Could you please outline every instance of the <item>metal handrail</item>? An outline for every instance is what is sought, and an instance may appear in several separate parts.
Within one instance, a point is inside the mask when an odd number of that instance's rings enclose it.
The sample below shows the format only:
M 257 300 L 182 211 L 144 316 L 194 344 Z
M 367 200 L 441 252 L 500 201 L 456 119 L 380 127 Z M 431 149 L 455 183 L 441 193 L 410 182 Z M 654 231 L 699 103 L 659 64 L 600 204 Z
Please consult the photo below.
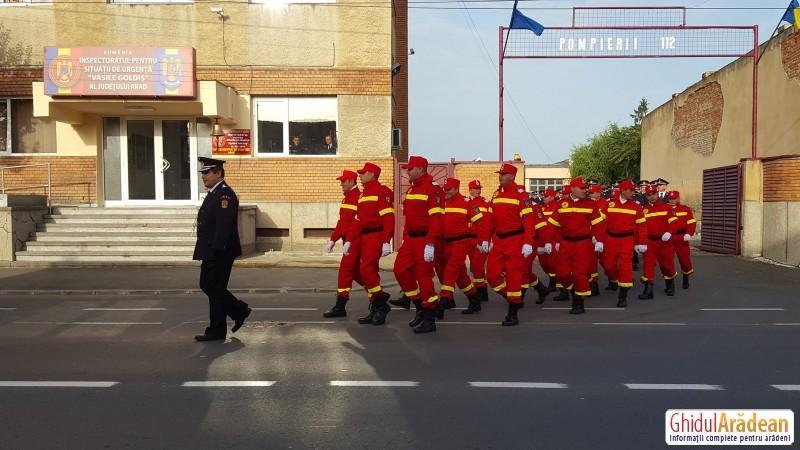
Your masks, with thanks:
M 22 190 L 36 188 L 47 188 L 47 207 L 49 211 L 51 207 L 52 179 L 51 163 L 47 162 L 48 163 L 41 163 L 10 166 L 0 166 L 0 194 L 4 194 L 8 191 L 15 190 Z M 27 168 L 30 167 L 47 167 L 47 183 L 40 185 L 32 185 L 9 188 L 5 188 L 5 180 L 4 171 L 7 169 L 16 169 Z

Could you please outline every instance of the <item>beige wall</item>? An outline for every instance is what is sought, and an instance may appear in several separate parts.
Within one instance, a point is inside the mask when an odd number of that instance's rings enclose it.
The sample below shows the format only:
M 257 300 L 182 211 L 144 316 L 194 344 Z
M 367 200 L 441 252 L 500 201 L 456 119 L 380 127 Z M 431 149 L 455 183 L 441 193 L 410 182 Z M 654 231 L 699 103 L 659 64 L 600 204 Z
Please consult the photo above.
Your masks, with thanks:
M 525 179 L 562 179 L 566 180 L 570 179 L 570 172 L 568 167 L 525 167 Z

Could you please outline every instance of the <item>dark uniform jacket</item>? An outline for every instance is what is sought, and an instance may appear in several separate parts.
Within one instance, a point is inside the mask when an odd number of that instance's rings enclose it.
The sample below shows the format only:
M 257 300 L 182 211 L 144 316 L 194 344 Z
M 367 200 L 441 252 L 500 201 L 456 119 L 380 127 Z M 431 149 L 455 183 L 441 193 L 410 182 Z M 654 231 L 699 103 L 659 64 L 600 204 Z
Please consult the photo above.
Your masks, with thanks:
M 239 201 L 234 191 L 223 180 L 213 191 L 208 193 L 199 210 L 197 218 L 197 240 L 193 256 L 193 260 L 230 260 L 234 259 L 242 254 L 238 231 L 238 217 Z

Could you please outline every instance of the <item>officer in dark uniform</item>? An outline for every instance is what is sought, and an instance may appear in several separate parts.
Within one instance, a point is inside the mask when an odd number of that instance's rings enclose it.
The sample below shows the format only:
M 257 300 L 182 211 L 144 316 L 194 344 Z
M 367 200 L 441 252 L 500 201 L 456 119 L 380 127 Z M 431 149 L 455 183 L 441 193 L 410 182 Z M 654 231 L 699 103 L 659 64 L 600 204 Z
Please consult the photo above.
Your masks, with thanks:
M 203 334 L 195 336 L 196 341 L 225 340 L 227 332 L 226 316 L 230 316 L 234 323 L 231 331 L 235 333 L 239 329 L 252 311 L 246 303 L 236 298 L 227 288 L 234 260 L 242 254 L 238 232 L 238 199 L 235 193 L 224 180 L 224 161 L 201 157 L 199 170 L 202 174 L 202 180 L 208 191 L 197 217 L 197 241 L 192 259 L 201 261 L 200 288 L 209 297 L 210 323 Z

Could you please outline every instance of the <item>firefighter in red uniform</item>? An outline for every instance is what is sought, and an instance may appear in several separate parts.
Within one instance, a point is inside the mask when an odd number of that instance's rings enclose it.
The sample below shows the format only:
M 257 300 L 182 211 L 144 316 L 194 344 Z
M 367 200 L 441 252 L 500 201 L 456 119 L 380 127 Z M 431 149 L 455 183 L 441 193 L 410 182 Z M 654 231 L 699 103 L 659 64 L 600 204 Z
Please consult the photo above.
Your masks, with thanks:
M 534 223 L 534 246 L 537 250 L 532 255 L 525 259 L 523 277 L 522 292 L 523 302 L 527 291 L 532 286 L 537 292 L 538 297 L 535 304 L 543 304 L 549 291 L 544 285 L 533 270 L 533 264 L 538 254 L 546 254 L 547 250 L 545 249 L 544 244 L 552 240 L 551 230 L 553 228 L 548 224 L 546 215 L 545 217 L 541 205 L 532 204 L 532 215 Z M 543 244 L 538 247 L 538 243 Z M 552 247 L 550 251 L 552 254 Z
M 658 199 L 658 186 L 652 185 L 647 188 L 646 193 L 647 202 L 642 209 L 646 220 L 648 234 L 648 249 L 644 256 L 641 280 L 644 284 L 644 292 L 639 295 L 639 299 L 653 299 L 653 283 L 655 275 L 655 266 L 657 262 L 665 280 L 665 293 L 669 296 L 674 296 L 674 279 L 676 275 L 674 264 L 674 250 L 670 240 L 676 231 L 675 224 L 677 220 L 671 207 Z
M 326 247 L 326 252 L 330 254 L 336 242 L 340 239 L 347 243 L 347 236 L 356 216 L 360 191 L 357 185 L 358 176 L 354 171 L 344 170 L 341 176 L 337 177 L 340 182 L 344 196 L 339 209 L 339 219 Z M 359 272 L 360 242 L 357 236 L 349 247 L 348 255 L 343 255 L 339 265 L 336 303 L 334 307 L 322 315 L 327 318 L 340 317 L 346 317 L 346 306 L 353 281 L 363 285 Z
M 604 219 L 596 203 L 586 197 L 587 186 L 580 176 L 570 181 L 571 194 L 560 201 L 559 207 L 548 220 L 555 228 L 554 238 L 556 248 L 559 253 L 557 275 L 558 280 L 567 290 L 572 290 L 572 307 L 569 314 L 581 314 L 585 312 L 584 305 L 585 298 L 591 295 L 591 288 L 589 282 L 592 261 L 595 253 L 602 253 L 604 249 L 605 234 Z
M 553 292 L 557 289 L 556 272 L 556 265 L 557 253 L 552 251 L 548 254 L 543 247 L 536 249 L 539 254 L 539 258 L 540 264 L 549 277 L 548 292 Z M 543 203 L 541 212 L 545 219 L 548 219 L 558 207 L 558 202 L 555 201 L 556 193 L 554 189 L 548 187 L 543 194 Z M 551 242 L 546 240 L 543 242 Z
M 472 275 L 472 279 L 479 297 L 482 302 L 488 301 L 488 291 L 486 277 L 486 263 L 489 252 L 482 252 L 480 248 L 483 241 L 478 240 L 477 232 L 471 232 L 473 245 L 470 247 L 469 258 L 470 270 Z M 478 208 L 479 212 L 483 215 L 487 233 L 491 234 L 491 218 L 489 214 L 489 209 L 490 205 L 481 195 L 482 186 L 479 180 L 473 180 L 469 182 L 469 204 L 470 208 Z
M 588 198 L 593 201 L 597 202 L 598 208 L 603 215 L 607 204 L 607 202 L 602 197 L 603 188 L 596 179 L 587 180 L 588 187 Z M 596 253 L 591 266 L 590 280 L 591 296 L 599 296 L 599 277 L 598 264 L 601 258 Z
M 417 311 L 415 318 L 408 324 L 413 327 L 415 333 L 424 333 L 436 331 L 435 323 L 439 300 L 433 283 L 435 251 L 442 251 L 441 239 L 444 210 L 443 190 L 433 180 L 432 176 L 427 173 L 428 161 L 421 156 L 413 156 L 401 167 L 407 171 L 411 185 L 403 202 L 403 212 L 405 220 L 402 244 L 398 252 L 394 267 L 394 274 L 406 298 L 415 304 Z
M 390 254 L 392 250 L 390 242 L 393 236 L 395 215 L 393 207 L 393 194 L 391 190 L 377 181 L 382 168 L 368 161 L 359 172 L 362 184 L 362 192 L 358 200 L 356 219 L 351 226 L 343 250 L 344 255 L 348 256 L 357 239 L 359 244 L 358 259 L 359 274 L 369 298 L 369 307 L 368 314 L 358 319 L 359 324 L 368 324 L 381 325 L 385 323 L 386 317 L 391 309 L 387 302 L 390 296 L 382 289 L 379 271 L 379 259 Z
M 473 232 L 480 243 L 476 246 L 481 253 L 488 253 L 489 243 L 489 236 L 488 221 L 478 207 L 470 205 L 470 199 L 459 194 L 460 180 L 448 178 L 444 186 L 445 201 L 444 206 L 445 212 L 443 226 L 443 251 L 436 258 L 436 272 L 439 276 L 441 287 L 438 300 L 444 305 L 444 309 L 449 309 L 455 306 L 453 297 L 456 285 L 460 288 L 469 299 L 469 306 L 461 314 L 472 314 L 481 310 L 481 299 L 467 272 L 465 264 L 466 255 L 475 247 L 471 236 Z
M 500 186 L 493 196 L 491 210 L 493 222 L 493 230 L 492 247 L 489 253 L 487 269 L 488 282 L 494 290 L 506 298 L 508 305 L 508 313 L 501 325 L 506 326 L 519 325 L 518 310 L 523 307 L 522 292 L 525 259 L 533 255 L 534 227 L 533 212 L 529 197 L 522 186 L 517 185 L 514 181 L 518 169 L 510 164 L 504 164 L 498 172 Z
M 609 286 L 619 290 L 617 307 L 627 307 L 627 294 L 633 284 L 632 256 L 635 252 L 641 254 L 647 252 L 647 228 L 641 206 L 632 200 L 636 186 L 631 180 L 625 180 L 619 184 L 620 195 L 609 200 L 604 211 L 606 219 L 606 238 L 605 247 L 602 257 L 602 264 L 609 280 Z
M 693 267 L 692 263 L 689 243 L 696 230 L 696 221 L 690 208 L 680 203 L 680 195 L 678 191 L 670 191 L 667 195 L 668 202 L 673 209 L 674 214 L 677 219 L 674 223 L 676 230 L 671 239 L 674 250 L 677 255 L 683 277 L 682 282 L 682 289 L 689 289 L 689 278 L 693 271 Z

